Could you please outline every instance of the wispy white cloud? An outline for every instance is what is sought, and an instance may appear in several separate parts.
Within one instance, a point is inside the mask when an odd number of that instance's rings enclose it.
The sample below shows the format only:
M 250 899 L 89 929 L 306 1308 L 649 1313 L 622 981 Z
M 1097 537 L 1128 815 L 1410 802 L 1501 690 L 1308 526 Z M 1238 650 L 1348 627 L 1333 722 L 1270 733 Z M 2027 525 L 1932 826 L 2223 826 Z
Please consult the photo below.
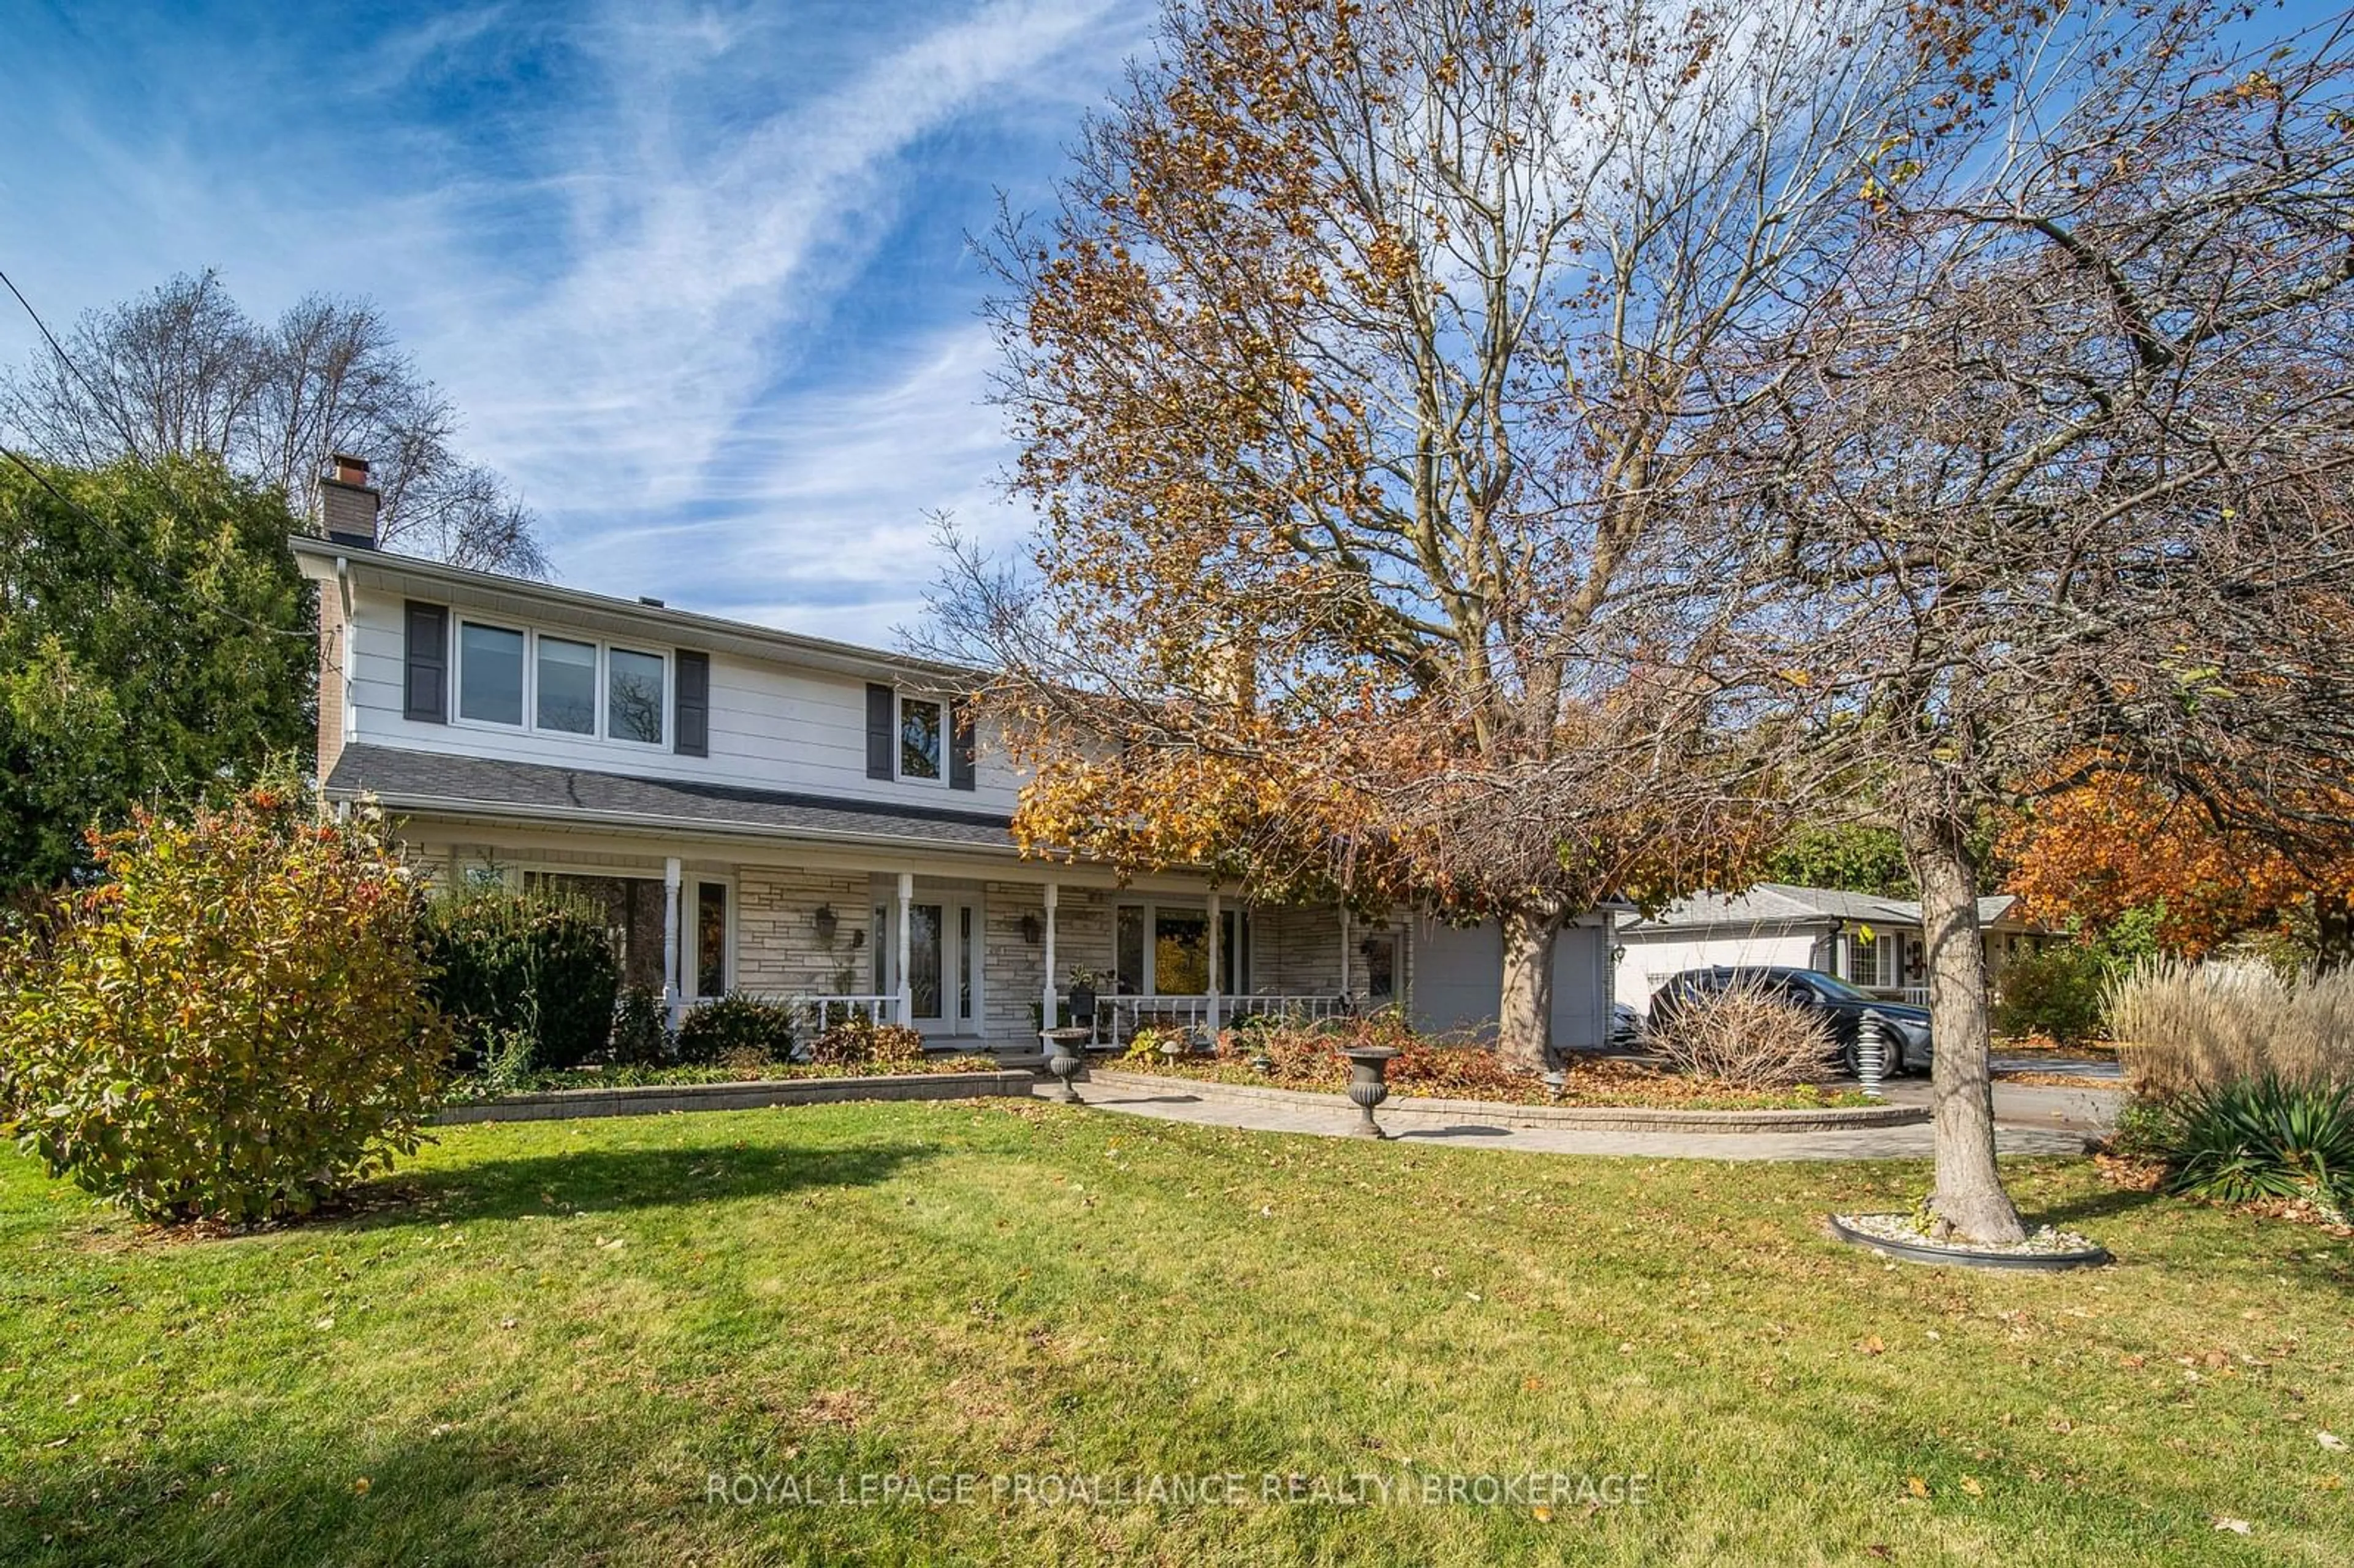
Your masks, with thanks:
M 27 174 L 0 158 L 0 264 L 28 267 L 58 315 L 110 301 L 181 270 L 217 263 L 248 307 L 267 313 L 309 289 L 370 293 L 468 414 L 467 448 L 515 480 L 543 516 L 564 578 L 872 641 L 915 615 L 929 565 L 928 509 L 1010 523 L 992 489 L 1008 452 L 983 395 L 991 350 L 973 313 L 983 282 L 955 236 L 987 224 L 991 186 L 1037 201 L 1084 109 L 1100 101 L 1150 26 L 1148 0 L 998 0 L 952 8 L 617 4 L 583 17 L 502 4 L 455 9 L 350 44 L 343 65 L 313 36 L 281 37 L 232 15 L 161 23 L 112 61 L 68 31 L 48 40 L 55 69 L 10 129 L 46 137 L 58 167 Z M 146 86 L 144 113 L 118 94 L 126 73 Z
M 812 557 L 782 542 L 808 537 L 817 505 L 888 537 L 922 524 L 912 510 L 895 529 L 884 517 L 911 501 L 903 476 L 920 468 L 956 492 L 927 499 L 967 503 L 996 461 L 994 444 L 974 437 L 993 424 L 971 401 L 981 386 L 973 334 L 960 326 L 909 351 L 897 323 L 813 374 L 800 338 L 839 312 L 918 192 L 908 151 L 966 116 L 1005 114 L 1035 99 L 1031 85 L 1067 79 L 1060 56 L 1074 49 L 1110 58 L 1103 0 L 1005 0 L 904 42 L 828 90 L 713 134 L 692 111 L 699 94 L 728 97 L 752 38 L 702 11 L 658 23 L 640 15 L 591 33 L 588 47 L 612 79 L 610 99 L 563 134 L 572 267 L 490 334 L 472 331 L 436 351 L 456 381 L 504 387 L 509 393 L 477 411 L 476 433 L 535 495 L 567 493 L 585 468 L 597 473 L 597 502 L 577 519 L 567 556 L 584 568 L 629 560 L 633 529 L 690 503 L 731 512 L 718 542 L 736 582 L 749 569 L 783 577 L 811 571 Z M 944 451 L 970 460 L 970 473 L 943 469 Z

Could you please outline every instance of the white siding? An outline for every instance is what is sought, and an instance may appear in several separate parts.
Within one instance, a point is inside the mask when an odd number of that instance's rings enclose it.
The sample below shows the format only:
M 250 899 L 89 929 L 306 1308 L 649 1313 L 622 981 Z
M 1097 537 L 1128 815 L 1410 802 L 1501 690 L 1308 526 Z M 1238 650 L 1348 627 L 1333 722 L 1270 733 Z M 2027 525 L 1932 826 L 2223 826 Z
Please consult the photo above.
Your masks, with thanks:
M 1664 977 L 1681 970 L 1719 965 L 1816 967 L 1828 959 L 1827 938 L 1806 929 L 1772 927 L 1702 937 L 1685 935 L 1649 937 L 1621 931 L 1618 937 L 1626 951 L 1616 969 L 1616 999 L 1646 1012 L 1653 991 Z
M 402 717 L 403 601 L 392 594 L 362 592 L 355 601 L 353 697 L 357 742 L 652 778 L 676 779 L 913 806 L 1010 812 L 1015 803 L 1017 779 L 985 732 L 981 736 L 974 791 L 953 790 L 942 783 L 870 779 L 865 773 L 865 682 L 848 675 L 712 652 L 709 757 L 684 757 L 669 749 L 454 720 L 447 724 L 416 723 Z M 604 641 L 668 653 L 679 646 L 655 638 L 627 636 Z M 552 620 L 547 629 L 558 635 L 582 637 L 580 628 Z M 476 619 L 500 625 L 525 624 L 511 617 L 483 613 Z

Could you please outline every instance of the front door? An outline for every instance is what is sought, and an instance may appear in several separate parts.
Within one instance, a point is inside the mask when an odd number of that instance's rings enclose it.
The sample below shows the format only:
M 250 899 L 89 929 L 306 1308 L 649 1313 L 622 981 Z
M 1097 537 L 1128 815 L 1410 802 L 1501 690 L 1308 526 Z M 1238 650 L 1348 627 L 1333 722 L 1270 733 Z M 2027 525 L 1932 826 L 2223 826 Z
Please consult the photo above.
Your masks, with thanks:
M 912 1026 L 928 1036 L 980 1033 L 979 967 L 981 912 L 971 902 L 917 900 L 907 906 L 907 986 Z M 885 935 L 877 970 L 887 976 L 883 991 L 895 991 L 896 976 L 891 972 L 897 955 L 896 905 L 877 906 L 877 927 Z

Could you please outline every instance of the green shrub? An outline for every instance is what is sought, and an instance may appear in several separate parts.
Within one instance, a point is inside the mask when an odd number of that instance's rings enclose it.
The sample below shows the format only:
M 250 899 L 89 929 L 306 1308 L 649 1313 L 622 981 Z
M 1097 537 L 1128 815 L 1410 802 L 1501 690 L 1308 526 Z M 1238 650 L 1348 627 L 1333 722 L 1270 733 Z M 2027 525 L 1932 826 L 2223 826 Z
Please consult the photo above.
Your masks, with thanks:
M 143 1216 L 251 1222 L 306 1209 L 416 1147 L 449 1050 L 449 1034 L 425 993 L 418 885 L 384 842 L 372 810 L 336 822 L 305 795 L 281 786 L 259 788 L 179 821 L 141 811 L 129 829 L 90 840 L 104 883 L 57 896 L 46 920 L 11 940 L 0 959 L 0 1108 L 17 1142 L 60 1175 Z
M 2235 1202 L 2271 1198 L 2312 1198 L 2341 1212 L 2354 1207 L 2354 1090 L 2343 1085 L 2301 1084 L 2268 1075 L 2193 1093 L 2168 1108 L 2158 1153 L 2169 1168 L 2168 1185 L 2171 1191 Z
M 2015 1035 L 2042 1034 L 2067 1044 L 2097 1037 L 2103 1033 L 2105 1021 L 2105 993 L 2114 967 L 2097 951 L 2072 944 L 2013 959 L 2002 971 L 1994 1022 L 1999 1032 Z
M 620 965 L 600 914 L 576 904 L 491 885 L 449 894 L 432 902 L 427 921 L 429 959 L 436 971 L 432 996 L 456 1033 L 461 1066 L 473 1067 L 493 1040 L 518 1029 L 531 1037 L 535 1065 L 550 1071 L 569 1068 L 605 1050 L 612 1030 Z
M 688 1010 L 677 1033 L 675 1049 L 679 1062 L 707 1066 L 727 1060 L 739 1066 L 751 1059 L 782 1062 L 790 1058 L 794 1039 L 790 1009 L 742 992 L 732 992 Z
M 861 1012 L 826 1029 L 810 1043 L 810 1061 L 820 1065 L 843 1066 L 885 1065 L 911 1067 L 923 1061 L 923 1043 L 919 1032 L 902 1024 L 875 1024 L 870 1017 Z
M 659 994 L 649 987 L 636 986 L 624 989 L 614 1015 L 610 1053 L 612 1062 L 625 1065 L 656 1065 L 672 1059 L 672 1046 L 664 1011 Z

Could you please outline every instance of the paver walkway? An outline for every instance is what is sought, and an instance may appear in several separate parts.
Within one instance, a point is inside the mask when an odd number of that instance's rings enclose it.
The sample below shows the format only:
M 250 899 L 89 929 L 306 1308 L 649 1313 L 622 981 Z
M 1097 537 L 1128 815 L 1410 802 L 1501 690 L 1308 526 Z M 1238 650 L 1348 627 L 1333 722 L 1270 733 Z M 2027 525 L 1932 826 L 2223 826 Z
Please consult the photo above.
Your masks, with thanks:
M 1833 1132 L 1760 1133 L 1628 1132 L 1484 1124 L 1460 1117 L 1383 1112 L 1384 1128 L 1396 1142 L 1487 1148 L 1524 1152 L 1737 1160 L 1926 1158 L 1932 1153 L 1932 1128 L 1925 1124 Z M 1114 1113 L 1268 1131 L 1345 1137 L 1358 1114 L 1336 1096 L 1332 1108 L 1210 1097 L 1181 1084 L 1150 1091 L 1080 1081 L 1083 1102 Z M 2078 1154 L 2112 1108 L 2096 1091 L 1997 1087 L 1998 1149 L 2005 1154 Z M 1927 1099 L 1927 1085 L 1908 1080 L 1892 1086 L 1891 1099 Z

